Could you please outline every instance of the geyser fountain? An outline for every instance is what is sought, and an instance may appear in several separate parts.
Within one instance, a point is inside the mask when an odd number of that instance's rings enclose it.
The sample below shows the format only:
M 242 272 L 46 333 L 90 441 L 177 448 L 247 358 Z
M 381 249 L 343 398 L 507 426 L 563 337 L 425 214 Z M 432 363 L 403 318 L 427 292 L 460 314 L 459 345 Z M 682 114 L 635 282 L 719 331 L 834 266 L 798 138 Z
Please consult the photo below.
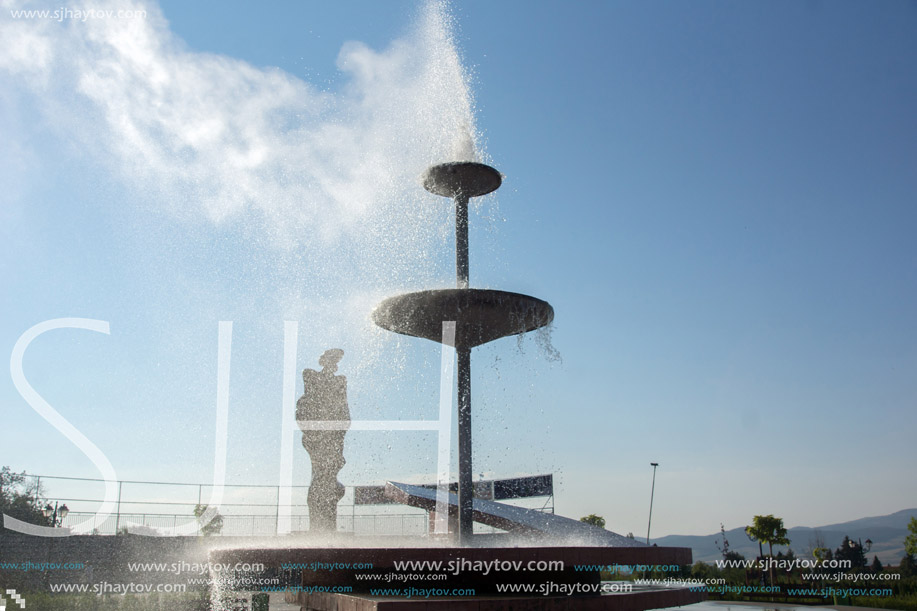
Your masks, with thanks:
M 683 588 L 647 587 L 602 596 L 601 566 L 683 566 L 691 563 L 691 549 L 654 547 L 572 519 L 473 497 L 472 487 L 470 382 L 472 348 L 506 336 L 525 333 L 551 324 L 555 313 L 549 303 L 528 295 L 469 287 L 468 206 L 469 199 L 498 189 L 503 179 L 495 169 L 477 162 L 454 162 L 432 166 L 423 177 L 425 189 L 454 200 L 456 219 L 456 288 L 419 291 L 386 298 L 371 312 L 374 323 L 390 331 L 452 345 L 457 350 L 459 474 L 458 496 L 447 492 L 449 513 L 459 515 L 453 546 L 444 546 L 441 541 L 341 538 L 285 539 L 279 548 L 214 550 L 210 559 L 218 564 L 259 563 L 269 566 L 335 566 L 335 570 L 302 569 L 300 590 L 287 598 L 302 605 L 302 609 L 319 611 L 401 609 L 585 609 L 624 609 L 631 611 L 680 605 L 700 601 L 705 595 Z M 384 492 L 388 500 L 438 511 L 437 492 L 426 487 L 389 482 Z M 507 534 L 473 536 L 473 520 L 505 530 Z M 501 589 L 508 585 L 534 588 L 510 595 Z M 481 570 L 500 566 L 500 571 Z
M 468 205 L 470 198 L 492 193 L 501 185 L 502 177 L 493 167 L 474 162 L 455 162 L 436 165 L 428 169 L 423 180 L 424 187 L 432 193 L 453 199 L 455 205 L 456 245 L 456 288 L 415 292 L 388 298 L 378 305 L 372 316 L 375 323 L 381 327 L 399 333 L 440 342 L 452 342 L 457 352 L 458 458 L 459 462 L 457 543 L 469 546 L 473 535 L 472 449 L 471 432 L 471 352 L 472 348 L 503 337 L 527 332 L 550 324 L 554 317 L 553 308 L 545 301 L 525 295 L 496 290 L 470 288 L 468 222 Z M 445 323 L 454 323 L 454 337 L 450 337 L 444 330 Z

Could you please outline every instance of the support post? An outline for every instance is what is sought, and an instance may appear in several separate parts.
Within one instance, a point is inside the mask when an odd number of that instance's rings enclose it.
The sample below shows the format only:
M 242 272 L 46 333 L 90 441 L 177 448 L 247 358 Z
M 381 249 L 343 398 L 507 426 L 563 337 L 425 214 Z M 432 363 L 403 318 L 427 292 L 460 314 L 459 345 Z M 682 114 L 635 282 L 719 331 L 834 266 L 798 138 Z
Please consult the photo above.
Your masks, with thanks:
M 279 484 L 277 487 L 276 497 L 277 501 L 276 500 L 275 525 L 275 534 L 280 534 L 280 520 L 281 488 Z
M 119 534 L 121 511 L 121 505 L 122 491 L 123 481 L 119 480 L 118 485 L 118 498 L 117 503 L 116 516 L 115 535 Z

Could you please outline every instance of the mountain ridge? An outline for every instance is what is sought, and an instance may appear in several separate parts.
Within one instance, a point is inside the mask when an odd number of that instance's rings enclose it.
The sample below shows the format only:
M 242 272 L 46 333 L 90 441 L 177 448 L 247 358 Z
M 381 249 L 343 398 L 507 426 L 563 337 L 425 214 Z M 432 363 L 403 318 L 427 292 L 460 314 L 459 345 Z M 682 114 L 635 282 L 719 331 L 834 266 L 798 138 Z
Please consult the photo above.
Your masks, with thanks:
M 904 554 L 904 540 L 908 533 L 907 525 L 911 517 L 917 517 L 917 508 L 898 511 L 888 515 L 859 518 L 845 522 L 814 527 L 801 526 L 788 528 L 789 546 L 774 546 L 774 553 L 791 549 L 798 557 L 809 557 L 817 536 L 821 537 L 824 546 L 833 550 L 840 546 L 844 536 L 861 541 L 872 540 L 872 546 L 866 555 L 870 563 L 875 555 L 884 564 L 897 565 Z M 717 546 L 717 541 L 722 545 L 722 532 L 709 535 L 670 535 L 650 539 L 651 543 L 661 546 L 688 547 L 692 549 L 694 561 L 711 563 L 723 557 Z M 758 544 L 749 540 L 744 531 L 744 526 L 725 531 L 730 551 L 738 552 L 748 559 L 757 557 L 759 553 Z

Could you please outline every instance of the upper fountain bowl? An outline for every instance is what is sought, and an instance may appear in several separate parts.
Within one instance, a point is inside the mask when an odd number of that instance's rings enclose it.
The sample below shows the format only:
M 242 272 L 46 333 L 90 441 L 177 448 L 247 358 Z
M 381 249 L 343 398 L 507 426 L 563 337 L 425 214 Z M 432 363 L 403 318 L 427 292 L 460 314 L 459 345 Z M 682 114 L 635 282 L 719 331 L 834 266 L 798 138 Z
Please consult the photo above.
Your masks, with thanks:
M 455 348 L 472 348 L 506 336 L 520 334 L 548 325 L 553 321 L 554 313 L 552 306 L 545 301 L 526 295 L 498 290 L 465 288 L 429 290 L 395 296 L 382 301 L 372 313 L 372 319 L 378 326 L 397 333 L 429 339 L 438 342 L 443 342 L 443 322 L 456 321 Z
M 487 165 L 475 162 L 451 162 L 432 166 L 423 175 L 423 185 L 426 190 L 445 197 L 475 197 L 487 194 L 499 188 L 502 182 L 502 176 L 497 170 Z

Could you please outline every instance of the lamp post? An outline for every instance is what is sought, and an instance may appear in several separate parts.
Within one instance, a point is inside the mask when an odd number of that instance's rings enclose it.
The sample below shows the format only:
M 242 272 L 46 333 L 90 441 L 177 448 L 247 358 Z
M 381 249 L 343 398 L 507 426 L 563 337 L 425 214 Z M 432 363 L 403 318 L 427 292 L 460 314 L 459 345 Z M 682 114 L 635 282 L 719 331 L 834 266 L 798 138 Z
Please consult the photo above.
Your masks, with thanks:
M 47 518 L 51 518 L 52 527 L 61 527 L 64 518 L 68 515 L 69 510 L 65 503 L 59 506 L 56 500 L 54 506 L 52 506 L 49 502 L 42 510 L 43 515 Z
M 651 522 L 653 501 L 654 495 L 655 479 L 656 469 L 660 463 L 652 462 L 650 463 L 653 468 L 653 473 L 651 493 L 651 499 L 649 512 L 648 527 L 647 532 L 646 543 L 649 544 Z
M 851 549 L 855 549 L 859 545 L 863 551 L 864 555 L 870 551 L 872 544 L 871 539 L 867 539 L 864 543 L 855 542 L 851 540 L 848 541 L 848 545 Z

